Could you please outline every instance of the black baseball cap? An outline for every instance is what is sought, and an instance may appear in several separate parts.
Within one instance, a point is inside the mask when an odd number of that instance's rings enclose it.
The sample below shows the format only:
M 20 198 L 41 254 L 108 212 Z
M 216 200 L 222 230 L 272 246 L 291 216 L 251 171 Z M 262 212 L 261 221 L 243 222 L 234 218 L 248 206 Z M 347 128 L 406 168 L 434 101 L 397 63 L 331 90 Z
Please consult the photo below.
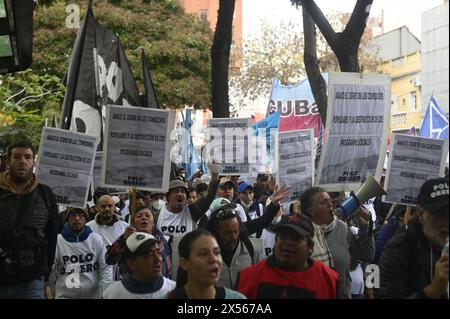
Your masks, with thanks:
M 430 213 L 438 213 L 443 211 L 448 212 L 449 204 L 449 177 L 443 177 L 441 178 L 436 178 L 425 181 L 420 190 L 417 200 L 417 204 L 421 206 Z
M 287 216 L 288 215 L 283 216 L 280 222 L 274 229 L 275 232 L 279 232 L 281 230 L 288 228 L 295 231 L 298 235 L 303 236 L 307 236 L 314 237 L 314 228 L 312 222 L 310 218 L 303 214 L 294 214 Z

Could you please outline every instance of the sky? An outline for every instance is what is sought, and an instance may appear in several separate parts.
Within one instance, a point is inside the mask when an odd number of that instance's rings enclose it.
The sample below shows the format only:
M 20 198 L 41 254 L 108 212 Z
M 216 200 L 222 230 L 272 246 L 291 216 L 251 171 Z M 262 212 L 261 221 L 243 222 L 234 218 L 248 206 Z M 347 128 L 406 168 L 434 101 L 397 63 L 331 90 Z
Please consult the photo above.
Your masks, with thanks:
M 443 3 L 443 0 L 374 0 L 371 10 L 370 16 L 381 16 L 381 11 L 384 11 L 385 32 L 395 29 L 404 25 L 419 39 L 421 39 L 421 16 L 422 12 L 435 7 Z M 271 24 L 277 24 L 280 19 L 298 19 L 300 24 L 302 20 L 301 9 L 297 10 L 290 4 L 290 0 L 243 0 L 243 26 L 244 40 L 247 35 L 259 31 L 257 26 L 262 18 Z M 353 10 L 356 0 L 316 0 L 315 2 L 325 14 L 330 11 L 335 11 L 349 13 Z

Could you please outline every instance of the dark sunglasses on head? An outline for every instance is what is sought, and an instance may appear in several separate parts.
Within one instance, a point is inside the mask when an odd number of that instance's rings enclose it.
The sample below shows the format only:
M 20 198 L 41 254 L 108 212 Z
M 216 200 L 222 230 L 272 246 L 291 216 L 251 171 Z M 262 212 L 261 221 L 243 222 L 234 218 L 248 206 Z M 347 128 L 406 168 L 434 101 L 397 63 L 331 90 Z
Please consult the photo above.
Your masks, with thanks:
M 230 209 L 224 209 L 226 210 L 221 210 L 213 214 L 214 215 L 210 217 L 215 220 L 220 221 L 230 218 L 234 217 L 237 215 L 236 212 Z

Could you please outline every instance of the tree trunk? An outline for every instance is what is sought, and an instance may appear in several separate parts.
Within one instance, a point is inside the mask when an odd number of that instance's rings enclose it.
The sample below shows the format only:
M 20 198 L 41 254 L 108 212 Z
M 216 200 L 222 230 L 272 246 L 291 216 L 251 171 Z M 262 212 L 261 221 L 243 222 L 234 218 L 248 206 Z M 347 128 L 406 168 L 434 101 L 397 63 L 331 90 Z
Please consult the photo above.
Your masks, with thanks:
M 212 109 L 214 118 L 228 118 L 230 114 L 229 109 L 228 80 L 228 73 L 232 35 L 232 26 L 235 4 L 235 0 L 220 0 L 219 5 L 218 18 L 211 51 L 211 57 L 212 69 L 211 73 L 212 83 Z
M 341 50 L 335 51 L 335 54 L 338 60 L 340 69 L 343 72 L 360 72 L 360 67 L 358 57 L 358 48 L 354 49 L 355 48 L 350 48 L 350 45 L 346 47 L 346 50 Z
M 324 124 L 326 124 L 327 104 L 326 86 L 324 81 L 320 74 L 316 52 L 316 36 L 314 23 L 316 24 L 337 58 L 342 72 L 360 72 L 360 68 L 358 60 L 358 50 L 361 38 L 363 34 L 370 11 L 373 0 L 357 0 L 353 11 L 349 21 L 344 30 L 340 33 L 335 32 L 322 12 L 313 0 L 291 0 L 292 4 L 297 6 L 301 5 L 303 10 L 303 17 L 305 40 L 305 48 L 304 59 L 305 67 L 314 97 L 318 107 L 320 115 Z
M 327 100 L 326 85 L 325 81 L 321 75 L 320 69 L 318 63 L 317 54 L 316 33 L 314 21 L 312 19 L 307 10 L 303 10 L 304 45 L 304 58 L 305 68 L 315 101 L 318 107 L 319 113 L 323 123 L 326 124 L 327 108 Z
M 358 49 L 362 35 L 366 26 L 366 20 L 370 13 L 370 8 L 374 0 L 358 0 L 355 6 L 349 21 L 342 33 L 335 33 L 320 9 L 313 0 L 298 0 L 294 3 L 301 3 L 303 10 L 308 11 L 312 18 L 336 56 L 339 62 L 340 68 L 342 72 L 359 72 L 360 68 L 358 60 Z

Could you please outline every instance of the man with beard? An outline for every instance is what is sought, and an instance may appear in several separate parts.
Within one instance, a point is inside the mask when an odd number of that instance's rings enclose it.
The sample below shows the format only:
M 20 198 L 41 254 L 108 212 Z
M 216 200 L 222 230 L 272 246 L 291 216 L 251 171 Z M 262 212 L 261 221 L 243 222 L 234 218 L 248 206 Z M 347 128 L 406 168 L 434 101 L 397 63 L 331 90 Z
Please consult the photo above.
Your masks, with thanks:
M 417 209 L 415 217 L 409 221 L 407 225 L 401 227 L 387 245 L 381 255 L 380 265 L 380 288 L 375 296 L 382 298 L 438 299 L 443 298 L 448 299 L 449 261 L 448 254 L 441 255 L 442 249 L 448 240 L 449 232 L 449 181 L 448 177 L 431 179 L 424 182 L 417 197 Z
M 238 213 L 234 210 L 235 204 L 227 203 L 212 211 L 211 215 L 205 228 L 213 234 L 219 244 L 223 261 L 221 272 L 218 284 L 227 288 L 234 289 L 236 285 L 238 274 L 240 271 L 258 262 L 262 259 L 260 253 L 262 249 L 261 240 L 256 238 L 249 238 L 249 235 L 261 231 L 271 223 L 276 213 L 280 208 L 279 202 L 288 196 L 290 191 L 289 187 L 284 186 L 275 190 L 271 201 L 262 217 L 242 223 Z
M 125 231 L 129 224 L 119 219 L 119 216 L 115 212 L 115 205 L 114 201 L 112 197 L 108 195 L 102 195 L 98 200 L 96 206 L 97 216 L 96 214 L 95 219 L 86 224 L 92 229 L 92 231 L 98 234 L 102 237 L 107 250 Z M 114 270 L 114 278 L 118 280 L 117 268 L 115 265 Z
M 1 173 L 0 180 L 0 299 L 9 298 L 44 298 L 44 279 L 48 277 L 54 258 L 57 237 L 58 217 L 58 210 L 55 197 L 49 187 L 38 182 L 33 172 L 35 163 L 34 159 L 35 151 L 30 141 L 22 141 L 9 146 L 7 154 L 8 171 Z
M 89 217 L 87 211 L 80 208 L 68 208 L 66 216 L 66 222 L 61 233 L 58 237 L 54 268 L 56 280 L 55 287 L 55 299 L 97 299 L 101 298 L 101 288 L 105 288 L 112 280 L 112 267 L 107 265 L 105 261 L 105 256 L 106 250 L 101 236 L 92 232 L 89 226 L 84 225 Z
M 218 174 L 220 167 L 218 164 L 208 164 L 209 171 L 211 174 L 211 181 L 208 190 L 208 195 L 199 199 L 194 203 L 189 205 L 187 204 L 188 194 L 188 189 L 183 181 L 179 180 L 171 180 L 169 184 L 169 192 L 166 194 L 167 204 L 162 207 L 156 224 L 158 229 L 162 232 L 170 244 L 171 244 L 173 236 L 182 236 L 186 233 L 192 231 L 195 227 L 196 223 L 205 213 L 214 199 L 217 191 L 218 183 Z

